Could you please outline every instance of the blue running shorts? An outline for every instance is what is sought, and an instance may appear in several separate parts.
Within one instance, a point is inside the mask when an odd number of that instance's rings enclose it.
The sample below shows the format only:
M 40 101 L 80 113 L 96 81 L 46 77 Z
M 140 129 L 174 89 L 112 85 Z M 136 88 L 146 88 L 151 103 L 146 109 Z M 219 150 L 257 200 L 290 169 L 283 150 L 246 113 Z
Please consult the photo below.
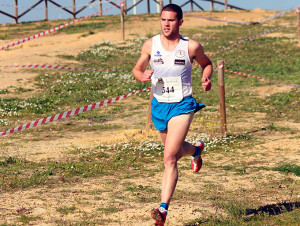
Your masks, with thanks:
M 190 96 L 183 98 L 181 102 L 175 103 L 159 103 L 155 97 L 152 99 L 151 106 L 151 110 L 152 120 L 157 130 L 162 131 L 166 130 L 168 122 L 171 118 L 179 115 L 188 113 L 194 111 L 195 113 L 205 107 L 207 107 L 205 105 L 201 103 L 197 103 L 195 99 L 191 96 Z

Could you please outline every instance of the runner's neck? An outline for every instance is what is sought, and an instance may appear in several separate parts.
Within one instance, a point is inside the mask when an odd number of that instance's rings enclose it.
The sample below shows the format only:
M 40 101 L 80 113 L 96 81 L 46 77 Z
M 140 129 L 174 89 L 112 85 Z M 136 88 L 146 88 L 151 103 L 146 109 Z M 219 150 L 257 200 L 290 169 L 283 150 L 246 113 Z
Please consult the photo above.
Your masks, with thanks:
M 161 43 L 163 47 L 166 51 L 170 51 L 170 52 L 174 50 L 177 46 L 180 40 L 181 35 L 179 33 L 177 37 L 173 38 L 168 38 L 161 34 L 160 37 Z

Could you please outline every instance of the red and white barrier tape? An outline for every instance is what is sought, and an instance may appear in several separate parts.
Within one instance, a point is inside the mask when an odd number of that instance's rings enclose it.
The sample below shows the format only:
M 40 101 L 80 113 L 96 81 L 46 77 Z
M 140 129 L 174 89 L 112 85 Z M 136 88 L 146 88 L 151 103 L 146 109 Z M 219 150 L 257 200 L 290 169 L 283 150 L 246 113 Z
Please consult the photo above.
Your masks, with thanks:
M 68 9 L 72 10 L 73 9 L 73 5 L 71 6 L 72 5 L 66 6 L 58 6 L 54 5 L 53 7 L 49 7 L 48 5 L 48 9 Z M 92 6 L 96 5 L 97 7 L 99 4 L 99 2 L 93 2 L 91 3 L 79 5 L 76 5 L 76 8 L 80 8 L 85 7 Z M 15 5 L 5 4 L 1 4 L 0 2 L 0 6 L 4 6 L 13 8 L 17 7 Z M 18 9 L 23 9 L 27 10 L 28 8 L 28 6 L 18 6 Z M 110 3 L 115 1 L 101 0 L 102 5 L 104 3 Z M 45 10 L 45 8 L 43 7 L 34 7 L 35 10 Z
M 277 83 L 283 85 L 290 86 L 298 88 L 300 88 L 300 85 L 293 84 L 281 83 L 275 80 L 273 80 L 269 79 L 254 75 L 248 74 L 246 73 L 233 71 L 224 69 L 225 72 L 241 75 L 258 79 L 268 81 L 275 83 Z M 215 67 L 212 69 L 216 70 L 220 69 L 224 67 L 224 62 L 221 64 L 217 66 L 219 67 Z M 193 63 L 193 66 L 202 66 L 199 64 Z
M 82 107 L 71 110 L 51 116 L 41 119 L 22 125 L 19 126 L 12 129 L 1 132 L 0 131 L 0 136 L 13 133 L 40 125 L 59 120 L 65 118 L 71 117 L 71 116 L 79 114 L 99 108 L 99 107 L 107 105 L 126 98 L 128 97 L 148 90 L 152 88 L 149 87 L 145 88 L 138 91 L 134 91 L 128 94 L 114 98 L 99 102 L 95 103 Z
M 80 68 L 64 66 L 52 65 L 46 65 L 38 64 L 36 65 L 13 65 L 9 66 L 5 65 L 0 65 L 0 69 L 1 67 L 6 68 L 8 67 L 13 68 L 24 68 L 43 69 L 53 69 L 62 70 L 79 71 L 90 71 L 109 72 L 131 72 L 130 70 L 126 70 L 110 69 L 105 69 L 87 68 Z M 222 66 L 218 67 L 212 69 L 216 70 L 223 67 L 224 66 Z M 200 64 L 193 63 L 193 66 L 200 66 Z
M 242 24 L 250 24 L 250 22 L 246 22 L 234 21 L 227 21 L 225 18 L 224 20 L 220 19 L 205 17 L 192 14 L 188 13 L 185 13 L 185 15 L 188 15 L 194 17 L 208 20 L 212 21 L 223 22 L 227 23 Z
M 209 55 L 210 56 L 212 56 L 222 52 L 226 50 L 228 50 L 234 47 L 235 46 L 237 46 L 248 41 L 254 40 L 255 39 L 261 36 L 266 34 L 271 33 L 278 30 L 289 26 L 290 25 L 295 23 L 296 22 L 291 22 L 291 23 L 272 29 L 262 32 L 253 36 L 251 36 L 247 38 L 237 42 L 216 52 Z
M 6 67 L 25 68 L 44 69 L 53 69 L 62 70 L 81 71 L 90 71 L 109 72 L 132 72 L 129 70 L 123 70 L 105 69 L 85 68 L 80 68 L 64 66 L 50 65 L 24 65 L 6 66 L 0 65 L 0 67 Z M 236 74 L 245 75 L 249 77 L 251 77 L 259 79 L 266 80 L 277 83 L 289 86 L 298 87 L 300 87 L 299 85 L 281 83 L 275 80 L 272 80 L 268 79 L 253 75 L 251 75 L 241 72 L 236 72 L 228 70 L 224 70 L 224 71 Z M 224 67 L 223 63 L 222 65 L 217 66 L 212 69 L 217 70 Z M 193 63 L 193 66 L 202 66 L 199 64 Z
M 264 21 L 259 22 L 260 24 L 264 23 L 269 20 L 277 18 L 288 13 L 297 9 L 297 7 L 294 8 L 290 9 L 289 9 L 278 13 L 263 20 Z
M 258 79 L 272 82 L 277 83 L 283 85 L 295 87 L 300 88 L 300 85 L 292 84 L 281 83 L 275 80 L 273 80 L 269 79 L 254 75 L 248 74 L 247 73 L 239 72 L 228 70 L 225 69 L 224 71 L 230 73 L 241 75 Z
M 37 64 L 35 65 L 10 65 L 12 66 L 0 65 L 0 67 L 6 68 L 5 67 L 21 68 L 25 68 L 42 69 L 52 69 L 63 70 L 80 71 L 97 71 L 106 72 L 104 71 L 111 72 L 132 72 L 128 70 L 120 70 L 108 69 L 104 69 L 86 68 L 80 68 L 64 66 L 53 65 L 49 65 Z
M 253 22 L 249 22 L 233 21 L 229 21 L 225 19 L 224 20 L 216 18 L 205 17 L 188 13 L 184 13 L 187 15 L 194 17 L 208 20 L 213 21 L 229 23 L 240 24 L 261 24 L 269 20 L 277 18 L 290 12 L 296 9 L 298 7 L 294 7 L 296 8 L 289 9 L 278 13 L 274 15 L 267 18 L 260 22 L 261 21 Z
M 94 13 L 92 14 L 83 18 L 77 19 L 68 23 L 64 24 L 54 28 L 48 30 L 31 36 L 18 41 L 8 45 L 4 46 L 0 49 L 0 51 L 3 50 L 7 49 L 14 46 L 21 44 L 34 39 L 44 36 L 53 32 L 59 30 L 63 28 L 74 24 L 92 17 L 99 14 L 100 13 L 100 11 L 96 13 Z M 105 9 L 101 11 L 102 12 L 104 12 L 109 10 L 117 6 L 112 6 L 110 7 Z

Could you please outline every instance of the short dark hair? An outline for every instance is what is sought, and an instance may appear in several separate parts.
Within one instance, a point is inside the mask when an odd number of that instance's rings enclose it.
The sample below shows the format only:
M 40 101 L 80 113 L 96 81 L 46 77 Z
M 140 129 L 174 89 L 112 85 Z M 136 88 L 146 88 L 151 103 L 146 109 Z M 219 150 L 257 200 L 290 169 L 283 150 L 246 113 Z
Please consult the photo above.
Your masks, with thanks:
M 165 11 L 169 11 L 176 12 L 177 14 L 177 18 L 179 22 L 183 17 L 183 13 L 181 7 L 175 4 L 169 4 L 163 7 L 161 12 Z

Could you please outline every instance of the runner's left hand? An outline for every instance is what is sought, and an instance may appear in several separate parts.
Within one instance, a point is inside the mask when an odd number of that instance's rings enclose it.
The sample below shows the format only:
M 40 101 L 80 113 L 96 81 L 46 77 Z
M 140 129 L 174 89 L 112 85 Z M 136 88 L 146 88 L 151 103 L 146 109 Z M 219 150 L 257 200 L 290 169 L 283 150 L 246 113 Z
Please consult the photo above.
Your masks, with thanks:
M 211 90 L 212 85 L 210 79 L 209 79 L 206 77 L 202 77 L 202 86 L 204 91 L 208 91 Z

